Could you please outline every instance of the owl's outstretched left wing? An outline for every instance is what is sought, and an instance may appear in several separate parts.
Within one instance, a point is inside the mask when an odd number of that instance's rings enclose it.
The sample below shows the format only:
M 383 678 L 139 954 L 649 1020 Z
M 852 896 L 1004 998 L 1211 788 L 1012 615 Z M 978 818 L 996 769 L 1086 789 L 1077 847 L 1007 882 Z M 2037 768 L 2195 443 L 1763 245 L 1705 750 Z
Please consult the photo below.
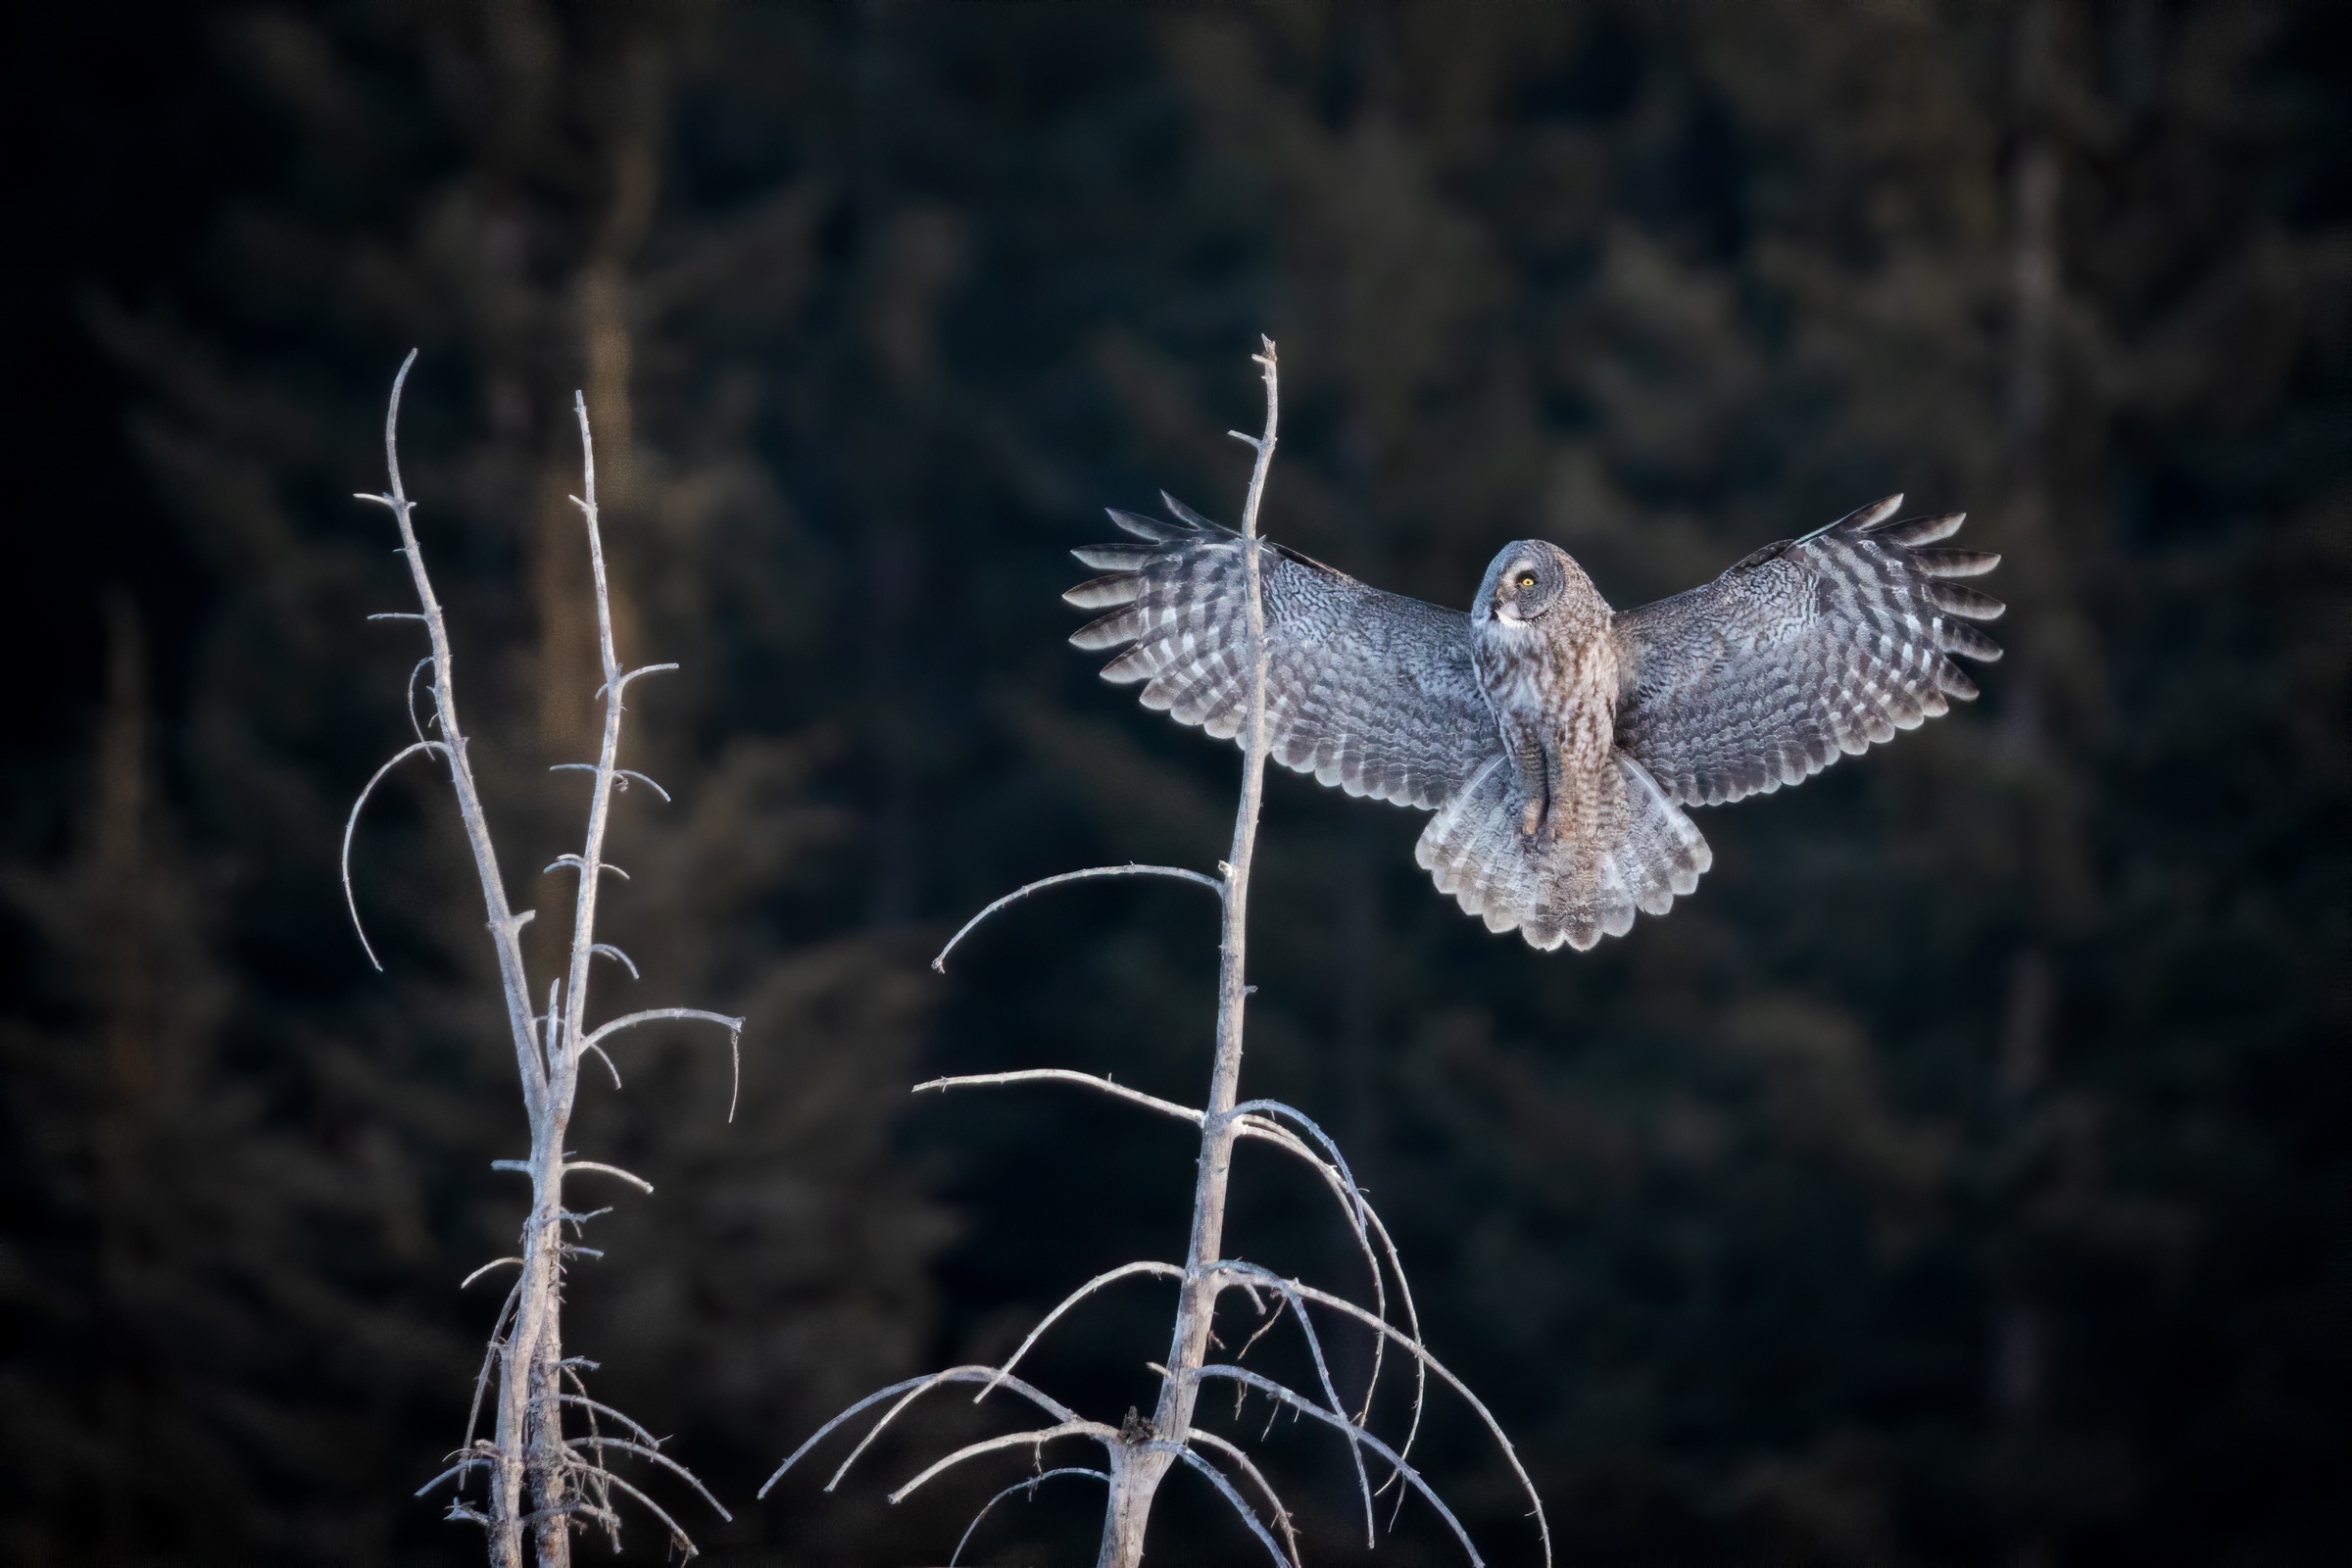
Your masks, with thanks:
M 1993 662 L 2002 650 L 1972 623 L 1998 617 L 2002 604 L 1951 580 L 1981 575 L 1998 564 L 1997 555 L 1929 547 L 1958 531 L 1963 514 L 1890 521 L 1901 496 L 1868 506 L 1811 535 L 1760 549 L 1709 584 L 1615 616 L 1621 677 L 1616 739 L 1682 805 L 1712 805 L 1800 782 L 1845 754 L 1856 754 L 1978 695 L 1976 687 L 1949 656 Z
M 1466 614 L 1379 590 L 1281 546 L 1258 544 L 1267 644 L 1267 729 L 1270 758 L 1348 792 L 1429 809 L 1441 804 L 1501 750 L 1498 730 L 1473 670 Z M 1072 635 L 1072 644 L 1087 650 L 1126 649 L 1102 670 L 1107 681 L 1144 684 L 1141 702 L 1220 738 L 1234 738 L 1245 720 L 1248 701 L 1246 559 L 1243 540 L 1164 496 L 1172 522 L 1112 511 L 1112 521 L 1139 542 L 1088 547 L 1072 554 L 1104 573 L 1062 596 L 1075 608 L 1109 612 Z

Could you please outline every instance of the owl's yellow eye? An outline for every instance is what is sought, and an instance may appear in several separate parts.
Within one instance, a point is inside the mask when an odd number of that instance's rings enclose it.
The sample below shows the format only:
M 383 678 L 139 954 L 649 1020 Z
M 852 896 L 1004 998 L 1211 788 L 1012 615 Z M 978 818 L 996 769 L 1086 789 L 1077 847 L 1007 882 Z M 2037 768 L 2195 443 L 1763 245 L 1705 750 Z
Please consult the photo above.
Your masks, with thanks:
M 1531 572 L 1524 572 L 1516 579 L 1516 585 L 1523 589 L 1532 588 L 1537 585 L 1537 577 Z

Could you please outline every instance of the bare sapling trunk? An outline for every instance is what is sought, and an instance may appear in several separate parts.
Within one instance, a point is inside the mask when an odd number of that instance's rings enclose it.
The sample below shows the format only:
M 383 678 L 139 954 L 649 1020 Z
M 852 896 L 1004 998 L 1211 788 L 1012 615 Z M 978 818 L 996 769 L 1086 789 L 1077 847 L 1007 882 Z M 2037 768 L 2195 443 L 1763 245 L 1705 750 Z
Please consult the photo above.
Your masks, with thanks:
M 1132 1261 L 1091 1279 L 1054 1307 L 1000 1366 L 958 1366 L 883 1388 L 840 1413 L 800 1445 L 761 1490 L 762 1496 L 824 1440 L 869 1409 L 882 1411 L 827 1481 L 827 1493 L 912 1401 L 941 1387 L 977 1386 L 974 1404 L 1001 1388 L 1050 1418 L 1051 1423 L 974 1442 L 939 1459 L 889 1494 L 894 1503 L 964 1462 L 1000 1452 L 1027 1457 L 1028 1472 L 984 1501 L 949 1560 L 956 1562 L 997 1502 L 1063 1477 L 1101 1482 L 1105 1490 L 1098 1568 L 1133 1568 L 1143 1560 L 1150 1518 L 1162 1484 L 1180 1467 L 1209 1485 L 1278 1568 L 1299 1568 L 1291 1512 L 1244 1446 L 1195 1422 L 1202 1387 L 1216 1381 L 1334 1431 L 1348 1446 L 1360 1494 L 1367 1547 L 1377 1543 L 1376 1494 L 1396 1488 L 1398 1510 L 1408 1491 L 1435 1510 L 1474 1566 L 1484 1561 L 1460 1521 L 1409 1461 L 1429 1376 L 1446 1383 L 1478 1414 L 1528 1499 L 1547 1568 L 1551 1544 L 1542 1504 L 1506 1437 L 1484 1404 L 1424 1348 L 1397 1249 L 1333 1142 L 1301 1111 L 1277 1102 L 1241 1100 L 1247 964 L 1248 896 L 1265 773 L 1267 651 L 1257 523 L 1279 427 L 1279 366 L 1270 338 L 1258 356 L 1266 401 L 1262 434 L 1232 433 L 1255 451 L 1237 545 L 1244 563 L 1250 664 L 1242 783 L 1230 854 L 1215 877 L 1182 867 L 1132 864 L 1072 871 L 1030 884 L 985 907 L 948 942 L 934 968 L 991 915 L 1047 888 L 1099 877 L 1154 876 L 1193 882 L 1219 895 L 1222 913 L 1215 1047 L 1206 1104 L 1200 1109 L 1158 1099 L 1092 1074 L 1054 1067 L 942 1079 L 916 1086 L 919 1091 L 1060 1082 L 1079 1086 L 1140 1108 L 1195 1123 L 1200 1134 L 1190 1237 L 1184 1262 Z M 1092 1295 L 1129 1278 L 1172 1281 L 1177 1300 L 1158 1397 L 1149 1420 L 1132 1410 L 1117 1427 L 1086 1418 L 1013 1371 L 1053 1326 Z M 1236 1149 L 1244 1140 L 1268 1145 L 1309 1166 L 1336 1200 L 1367 1269 L 1370 1305 L 1226 1255 L 1223 1231 Z M 1215 1308 L 1228 1290 L 1242 1293 L 1268 1330 L 1286 1310 L 1299 1330 L 1318 1376 L 1311 1396 L 1241 1366 L 1256 1334 L 1226 1363 L 1209 1360 Z M 1368 1427 L 1388 1349 L 1398 1349 L 1414 1376 L 1410 1426 L 1394 1447 Z M 1317 1318 L 1371 1335 L 1371 1372 L 1359 1396 L 1341 1398 Z M 1044 1463 L 1048 1444 L 1090 1443 L 1102 1451 L 1101 1466 Z M 1391 1285 L 1403 1322 L 1391 1321 Z M 1376 1485 L 1367 1458 L 1384 1473 Z
M 1250 678 L 1243 733 L 1243 775 L 1230 854 L 1221 870 L 1223 879 L 1215 1053 L 1201 1136 L 1190 1239 L 1164 1379 L 1149 1434 L 1169 1444 L 1149 1443 L 1114 1452 L 1098 1568 L 1131 1568 L 1142 1561 L 1146 1527 L 1158 1487 L 1173 1461 L 1174 1446 L 1189 1441 L 1217 1300 L 1229 1282 L 1220 1269 L 1226 1205 L 1238 1130 L 1236 1120 L 1249 987 L 1246 982 L 1248 897 L 1265 772 L 1265 648 L 1256 521 L 1279 432 L 1279 377 L 1275 346 L 1268 338 L 1259 357 L 1267 398 L 1264 428 L 1257 438 L 1231 432 L 1254 447 L 1255 455 L 1242 517 Z
M 571 932 L 564 972 L 550 981 L 544 1013 L 535 1009 L 519 935 L 536 911 L 512 909 L 458 713 L 450 634 L 416 536 L 398 463 L 397 424 L 402 390 L 416 357 L 413 351 L 395 378 L 384 426 L 389 491 L 360 496 L 392 512 L 419 609 L 370 618 L 421 622 L 431 649 L 411 674 L 410 710 L 416 740 L 378 769 L 355 802 L 343 840 L 343 882 L 356 930 L 360 927 L 350 875 L 350 849 L 362 809 L 381 779 L 411 756 L 437 755 L 446 764 L 482 892 L 530 1133 L 528 1157 L 493 1163 L 531 1181 L 531 1202 L 516 1255 L 493 1260 L 466 1278 L 466 1286 L 508 1266 L 518 1271 L 491 1333 L 463 1447 L 418 1495 L 452 1483 L 449 1517 L 482 1524 L 496 1568 L 521 1568 L 528 1548 L 541 1568 L 568 1565 L 573 1532 L 599 1525 L 619 1547 L 618 1497 L 633 1499 L 666 1527 L 672 1547 L 693 1556 L 694 1544 L 666 1511 L 605 1462 L 608 1452 L 631 1455 L 672 1472 L 726 1519 L 726 1510 L 636 1422 L 589 1396 L 581 1373 L 593 1365 L 563 1351 L 561 1313 L 566 1261 L 586 1252 L 578 1234 L 602 1209 L 579 1213 L 566 1207 L 566 1176 L 615 1181 L 651 1195 L 652 1185 L 619 1167 L 569 1157 L 564 1145 L 584 1060 L 595 1054 L 620 1085 L 606 1045 L 623 1031 L 656 1021 L 696 1021 L 722 1027 L 736 1053 L 744 1020 L 698 1008 L 662 1007 L 625 1013 L 592 1028 L 587 1023 L 592 965 L 600 956 L 636 975 L 628 956 L 595 937 L 604 857 L 613 798 L 635 780 L 668 800 L 655 781 L 618 764 L 625 692 L 634 681 L 674 664 L 622 668 L 616 657 L 598 513 L 593 445 L 584 397 L 574 397 L 582 444 L 583 495 L 572 498 L 582 514 L 594 581 L 602 668 L 603 736 L 596 760 L 557 764 L 592 775 L 583 846 L 547 869 L 568 868 L 577 878 Z M 429 675 L 430 713 L 416 711 L 416 677 Z M 491 1436 L 475 1436 L 494 1380 Z M 381 967 L 362 929 L 359 938 L 371 963 Z M 481 1505 L 465 1500 L 478 1482 Z

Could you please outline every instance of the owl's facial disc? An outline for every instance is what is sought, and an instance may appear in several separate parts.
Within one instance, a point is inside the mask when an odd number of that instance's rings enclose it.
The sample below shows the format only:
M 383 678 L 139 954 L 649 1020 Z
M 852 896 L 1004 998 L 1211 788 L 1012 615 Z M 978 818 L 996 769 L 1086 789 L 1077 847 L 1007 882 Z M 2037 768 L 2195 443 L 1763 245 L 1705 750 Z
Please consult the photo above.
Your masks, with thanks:
M 1557 598 L 1563 583 L 1557 563 L 1548 552 L 1511 546 L 1499 557 L 1489 574 L 1485 609 L 1494 619 L 1509 625 L 1523 624 L 1542 615 Z

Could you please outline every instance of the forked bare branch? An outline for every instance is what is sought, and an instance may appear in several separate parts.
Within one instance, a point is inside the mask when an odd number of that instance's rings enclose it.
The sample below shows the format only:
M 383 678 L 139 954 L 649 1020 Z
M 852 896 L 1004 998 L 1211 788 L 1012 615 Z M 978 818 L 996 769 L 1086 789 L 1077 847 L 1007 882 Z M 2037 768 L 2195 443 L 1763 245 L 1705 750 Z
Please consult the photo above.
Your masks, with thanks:
M 386 493 L 360 497 L 387 508 L 395 520 L 419 609 L 370 617 L 419 623 L 427 633 L 431 653 L 409 673 L 406 706 L 416 740 L 369 778 L 346 822 L 340 864 L 347 905 L 369 963 L 381 968 L 359 921 L 349 864 L 360 812 L 389 770 L 412 756 L 431 752 L 445 759 L 484 902 L 531 1134 L 529 1158 L 493 1162 L 530 1178 L 533 1195 L 519 1257 L 498 1259 L 466 1277 L 466 1285 L 508 1263 L 520 1270 L 491 1330 L 468 1415 L 464 1451 L 425 1491 L 454 1480 L 462 1492 L 478 1475 L 488 1482 L 485 1509 L 453 1498 L 448 1517 L 483 1523 L 497 1568 L 522 1568 L 526 1538 L 534 1535 L 541 1563 L 568 1562 L 570 1532 L 580 1524 L 600 1524 L 619 1542 L 614 1492 L 649 1509 L 688 1556 L 695 1548 L 675 1521 L 637 1487 L 604 1467 L 607 1449 L 672 1471 L 725 1518 L 715 1498 L 644 1429 L 604 1404 L 561 1392 L 564 1378 L 577 1387 L 579 1362 L 561 1353 L 562 1279 L 566 1258 L 595 1253 L 575 1237 L 593 1215 L 566 1208 L 562 1188 L 566 1174 L 604 1174 L 651 1194 L 651 1184 L 617 1166 L 566 1157 L 564 1143 L 583 1058 L 592 1053 L 612 1068 L 602 1043 L 620 1030 L 664 1018 L 717 1023 L 726 1028 L 739 1084 L 742 1019 L 695 1008 L 653 1008 L 587 1030 L 590 965 L 601 955 L 637 973 L 625 955 L 595 938 L 599 892 L 609 865 L 604 853 L 612 796 L 634 777 L 668 799 L 654 781 L 617 764 L 624 692 L 631 680 L 675 665 L 650 665 L 623 672 L 617 659 L 597 507 L 594 450 L 584 398 L 574 396 L 582 447 L 584 497 L 578 498 L 591 560 L 602 669 L 603 730 L 593 782 L 583 845 L 556 862 L 578 872 L 566 972 L 550 980 L 545 1012 L 533 1009 L 519 936 L 533 914 L 511 907 L 458 710 L 449 629 L 429 574 L 400 471 L 397 439 L 402 392 L 417 356 L 412 351 L 394 380 L 385 421 Z M 430 667 L 431 735 L 416 706 L 418 677 Z M 496 1373 L 492 1434 L 486 1441 L 474 1437 Z M 588 1435 L 569 1439 L 564 1430 L 566 1407 L 586 1416 Z M 625 1425 L 629 1436 L 603 1436 L 595 1425 L 600 1412 Z

